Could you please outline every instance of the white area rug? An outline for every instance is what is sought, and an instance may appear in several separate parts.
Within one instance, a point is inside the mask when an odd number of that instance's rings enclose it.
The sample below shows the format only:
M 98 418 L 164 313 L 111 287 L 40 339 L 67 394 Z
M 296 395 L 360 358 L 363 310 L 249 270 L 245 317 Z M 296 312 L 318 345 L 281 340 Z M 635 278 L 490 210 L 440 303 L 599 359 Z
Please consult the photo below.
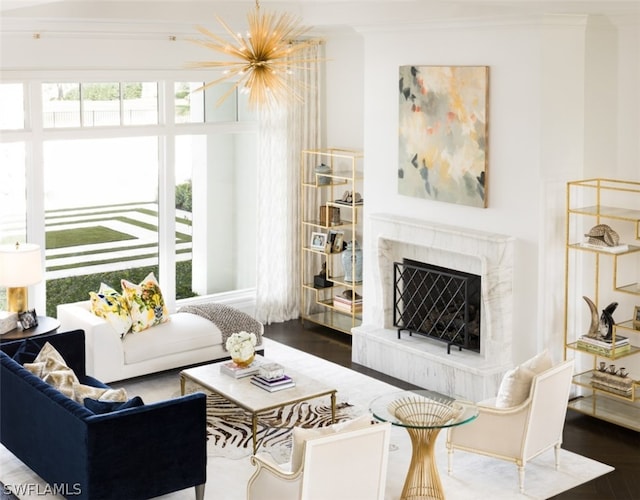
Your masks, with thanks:
M 515 465 L 491 458 L 463 452 L 455 452 L 453 476 L 447 475 L 447 455 L 445 445 L 445 430 L 439 436 L 436 446 L 437 462 L 447 500 L 481 500 L 546 499 L 611 471 L 612 467 L 562 449 L 559 472 L 555 470 L 553 451 L 546 452 L 526 465 L 525 495 L 518 494 L 517 469 Z M 395 387 L 321 359 L 296 350 L 265 338 L 265 357 L 338 388 L 338 402 L 347 401 L 354 406 L 355 414 L 367 413 L 369 401 L 380 394 L 397 391 Z M 244 500 L 246 496 L 246 484 L 253 471 L 248 455 L 237 460 L 217 456 L 213 450 L 208 459 L 205 499 L 214 500 Z M 405 429 L 393 427 L 392 432 L 385 500 L 399 500 L 410 458 L 411 444 Z M 140 395 L 147 403 L 174 396 L 179 389 L 179 381 L 175 372 L 114 385 L 114 387 L 124 386 L 130 395 Z M 0 446 L 0 480 L 6 485 L 41 483 L 40 493 L 46 490 L 42 480 L 4 448 Z M 193 488 L 161 497 L 167 500 L 193 500 Z M 21 498 L 62 498 L 53 495 L 21 496 Z

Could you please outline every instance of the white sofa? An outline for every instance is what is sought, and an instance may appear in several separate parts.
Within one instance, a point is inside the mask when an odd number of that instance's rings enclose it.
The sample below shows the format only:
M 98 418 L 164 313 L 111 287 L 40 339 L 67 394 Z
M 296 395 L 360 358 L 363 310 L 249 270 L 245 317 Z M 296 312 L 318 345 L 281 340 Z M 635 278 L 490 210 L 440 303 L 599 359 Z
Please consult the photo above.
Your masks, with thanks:
M 57 305 L 57 317 L 61 325 L 59 331 L 81 329 L 85 331 L 86 353 L 86 370 L 88 374 L 106 383 L 117 381 L 179 367 L 229 358 L 229 354 L 223 347 L 223 334 L 216 324 L 202 316 L 186 312 L 177 312 L 170 315 L 170 320 L 141 332 L 131 333 L 122 338 L 107 321 L 93 314 L 90 310 L 90 300 Z M 263 327 L 259 323 L 259 340 L 263 332 Z M 262 352 L 262 345 L 257 345 L 257 351 Z

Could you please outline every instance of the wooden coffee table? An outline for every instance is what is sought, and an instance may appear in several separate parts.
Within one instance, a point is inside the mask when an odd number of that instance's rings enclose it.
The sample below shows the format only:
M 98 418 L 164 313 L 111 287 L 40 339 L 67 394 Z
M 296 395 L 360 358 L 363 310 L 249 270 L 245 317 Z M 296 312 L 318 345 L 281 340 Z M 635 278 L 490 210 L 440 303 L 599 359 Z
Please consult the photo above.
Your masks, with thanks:
M 296 386 L 291 388 L 275 392 L 269 392 L 250 383 L 251 376 L 237 379 L 220 372 L 220 366 L 225 362 L 220 362 L 187 369 L 180 372 L 181 394 L 185 395 L 185 385 L 188 380 L 205 389 L 221 396 L 251 414 L 252 426 L 253 452 L 255 454 L 257 450 L 257 426 L 259 414 L 288 405 L 325 396 L 330 396 L 331 406 L 332 422 L 335 422 L 336 395 L 337 389 L 325 385 L 311 378 L 285 367 L 285 373 L 295 381 Z

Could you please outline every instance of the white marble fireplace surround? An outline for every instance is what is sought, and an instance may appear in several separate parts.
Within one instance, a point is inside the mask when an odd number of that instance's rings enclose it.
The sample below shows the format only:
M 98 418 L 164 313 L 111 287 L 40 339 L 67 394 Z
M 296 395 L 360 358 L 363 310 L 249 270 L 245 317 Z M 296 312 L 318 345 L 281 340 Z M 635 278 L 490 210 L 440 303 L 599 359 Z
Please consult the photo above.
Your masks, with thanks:
M 374 214 L 368 217 L 369 252 L 364 255 L 365 262 L 377 262 L 368 278 L 375 285 L 367 287 L 363 325 L 352 330 L 352 361 L 413 384 L 449 395 L 476 401 L 496 396 L 503 373 L 512 367 L 512 319 L 513 301 L 512 294 L 514 237 L 446 225 L 389 214 Z M 447 355 L 446 343 L 402 332 L 401 339 L 397 339 L 397 329 L 393 327 L 393 264 L 407 258 L 434 265 L 480 275 L 482 280 L 481 317 L 481 352 L 459 351 L 454 346 Z

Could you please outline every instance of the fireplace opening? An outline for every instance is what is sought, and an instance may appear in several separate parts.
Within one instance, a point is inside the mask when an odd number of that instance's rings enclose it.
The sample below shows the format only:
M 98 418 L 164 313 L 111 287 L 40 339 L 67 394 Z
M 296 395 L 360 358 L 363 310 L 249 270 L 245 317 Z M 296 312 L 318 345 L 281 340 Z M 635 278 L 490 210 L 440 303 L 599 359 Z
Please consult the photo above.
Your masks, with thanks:
M 451 346 L 473 351 L 480 352 L 481 277 L 477 275 L 403 258 L 402 263 L 394 262 L 394 312 L 393 316 L 394 326 L 398 328 L 398 339 L 403 330 L 445 342 L 449 354 Z

